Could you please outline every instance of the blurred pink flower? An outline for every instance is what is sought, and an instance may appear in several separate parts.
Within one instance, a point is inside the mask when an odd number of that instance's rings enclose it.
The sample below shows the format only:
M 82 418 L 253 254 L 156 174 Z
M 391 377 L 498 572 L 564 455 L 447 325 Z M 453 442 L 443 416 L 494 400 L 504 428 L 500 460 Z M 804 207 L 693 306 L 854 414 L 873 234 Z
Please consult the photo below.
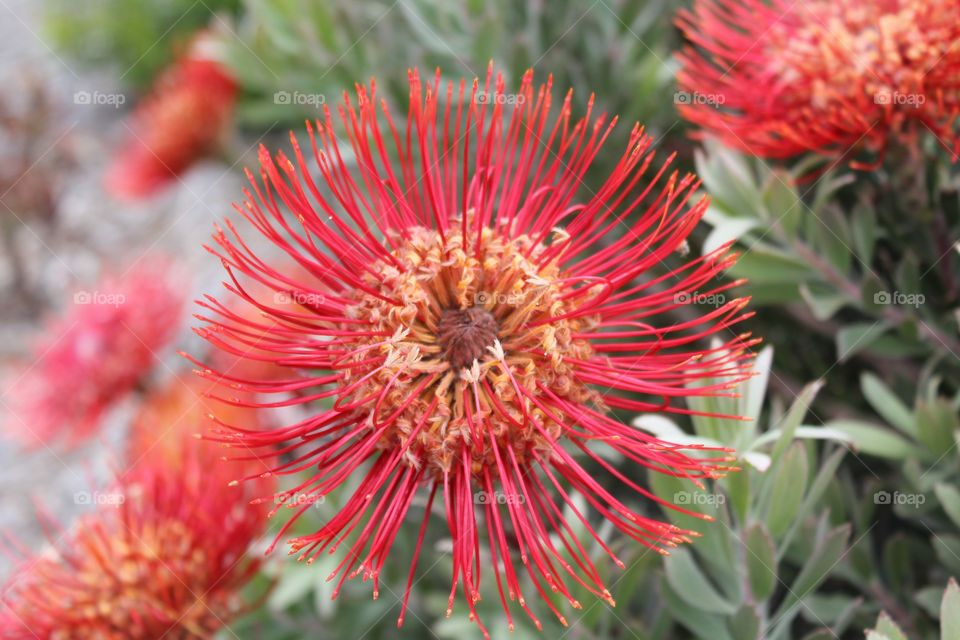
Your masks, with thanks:
M 127 140 L 113 159 L 106 176 L 106 186 L 109 192 L 118 197 L 134 199 L 150 195 L 191 166 L 194 162 L 217 148 L 230 121 L 237 88 L 236 83 L 225 67 L 216 61 L 188 56 L 163 74 L 156 83 L 150 95 L 141 102 L 128 125 Z
M 26 444 L 35 445 L 65 438 L 74 445 L 95 432 L 105 410 L 132 389 L 150 371 L 157 354 L 174 336 L 186 296 L 169 259 L 154 257 L 142 260 L 123 273 L 106 275 L 90 290 L 79 290 L 73 294 L 70 308 L 62 315 L 51 320 L 32 347 L 29 359 L 7 384 L 4 402 L 9 409 L 5 429 Z

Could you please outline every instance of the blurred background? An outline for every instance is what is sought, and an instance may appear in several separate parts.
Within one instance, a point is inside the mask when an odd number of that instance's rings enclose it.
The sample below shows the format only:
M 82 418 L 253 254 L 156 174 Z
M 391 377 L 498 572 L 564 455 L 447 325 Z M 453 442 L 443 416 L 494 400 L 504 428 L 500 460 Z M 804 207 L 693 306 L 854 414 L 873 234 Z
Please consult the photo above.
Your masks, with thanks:
M 745 415 L 753 421 L 621 416 L 652 433 L 737 448 L 743 472 L 701 490 L 615 462 L 658 495 L 717 518 L 695 545 L 666 559 L 614 540 L 628 568 L 600 567 L 619 605 L 614 608 L 587 596 L 567 628 L 545 618 L 543 633 L 518 617 L 514 638 L 860 638 L 871 627 L 878 638 L 940 638 L 945 588 L 960 571 L 960 469 L 956 447 L 960 424 L 960 336 L 957 332 L 960 218 L 956 166 L 928 142 L 866 174 L 835 162 L 810 177 L 808 159 L 772 164 L 693 137 L 677 108 L 696 98 L 676 88 L 677 52 L 685 42 L 675 23 L 679 3 L 653 0 L 541 1 L 310 0 L 0 0 L 0 229 L 2 233 L 0 336 L 5 437 L 0 443 L 0 525 L 34 552 L 45 545 L 38 504 L 63 524 L 100 506 L 92 495 L 124 464 L 124 451 L 144 395 L 192 368 L 177 351 L 199 352 L 203 342 L 191 332 L 194 299 L 221 288 L 222 267 L 203 247 L 215 227 L 243 197 L 244 168 L 255 168 L 258 147 L 289 148 L 288 134 L 341 103 L 343 92 L 376 75 L 379 89 L 399 112 L 407 101 L 407 68 L 453 80 L 483 76 L 491 59 L 513 85 L 530 66 L 542 80 L 552 73 L 555 99 L 572 86 L 577 114 L 595 93 L 594 109 L 623 119 L 589 176 L 598 181 L 616 160 L 634 121 L 644 123 L 661 159 L 676 152 L 680 169 L 697 172 L 713 202 L 689 249 L 697 255 L 735 239 L 743 259 L 725 277 L 750 280 L 727 295 L 751 295 L 757 314 L 744 328 L 764 338 L 755 378 L 742 387 L 743 397 L 698 407 L 704 411 Z M 372 601 L 368 585 L 350 584 L 331 602 L 331 559 L 309 568 L 287 561 L 282 549 L 267 559 L 250 587 L 249 607 L 218 632 L 221 638 L 479 638 L 463 607 L 445 617 L 450 573 L 449 544 L 438 521 L 427 538 L 432 553 L 414 590 L 411 614 L 400 632 L 395 623 L 407 569 L 402 558 L 383 572 L 384 595 Z M 169 303 L 171 333 L 149 346 L 149 364 L 90 420 L 88 437 L 50 436 L 16 409 L 71 323 L 114 294 L 103 278 L 122 279 L 159 260 L 169 260 L 182 301 Z M 508 634 L 494 591 L 478 605 L 497 639 Z M 315 530 L 336 507 L 336 496 L 299 521 L 297 531 Z M 413 519 L 396 546 L 406 550 L 415 540 L 417 522 Z M 689 303 L 711 309 L 726 300 L 703 294 Z M 74 413 L 67 379 L 58 411 Z M 8 554 L 0 571 L 10 576 L 17 560 Z M 671 512 L 682 527 L 693 520 Z M 270 535 L 250 552 L 263 552 Z

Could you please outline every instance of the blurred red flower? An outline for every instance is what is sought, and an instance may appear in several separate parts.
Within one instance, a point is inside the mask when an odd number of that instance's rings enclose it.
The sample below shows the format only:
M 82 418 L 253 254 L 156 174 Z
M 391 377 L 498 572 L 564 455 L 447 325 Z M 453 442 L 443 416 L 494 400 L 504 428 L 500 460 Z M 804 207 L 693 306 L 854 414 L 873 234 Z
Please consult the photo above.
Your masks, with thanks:
M 75 291 L 70 306 L 62 316 L 51 319 L 33 346 L 30 357 L 7 383 L 3 402 L 9 409 L 5 423 L 8 433 L 25 443 L 33 446 L 61 439 L 75 445 L 95 432 L 103 413 L 149 374 L 158 354 L 176 333 L 186 295 L 181 276 L 164 257 L 143 258 L 124 273 L 106 274 L 92 289 Z
M 107 640 L 137 640 L 209 638 L 246 608 L 238 592 L 258 570 L 259 560 L 246 554 L 251 544 L 262 532 L 266 521 L 265 508 L 249 502 L 260 485 L 229 486 L 228 465 L 213 464 L 214 447 L 184 437 L 184 430 L 176 428 L 157 438 L 165 442 L 152 452 L 144 452 L 135 467 L 118 478 L 113 486 L 101 492 L 75 494 L 76 500 L 97 506 L 65 531 L 51 523 L 51 546 L 22 563 L 3 587 L 0 637 L 10 640 L 76 638 Z M 165 455 L 171 446 L 178 451 L 175 457 Z
M 150 195 L 187 169 L 197 160 L 217 149 L 229 128 L 238 85 L 226 68 L 215 60 L 189 56 L 177 63 L 160 77 L 152 91 L 137 107 L 127 128 L 126 141 L 111 162 L 106 177 L 106 185 L 109 192 L 119 197 L 134 199 Z
M 251 395 L 235 389 L 227 401 L 216 398 L 220 387 L 216 382 L 193 375 L 176 375 L 162 386 L 152 390 L 144 396 L 137 415 L 132 424 L 128 439 L 128 458 L 133 464 L 145 456 L 164 457 L 175 467 L 182 450 L 181 438 L 194 437 L 208 430 L 219 419 L 231 424 L 242 424 L 250 429 L 258 427 L 263 413 L 246 406 L 253 399 Z M 251 473 L 261 473 L 271 470 L 251 454 Z M 196 444 L 211 451 L 211 461 L 233 451 L 226 451 L 219 447 Z
M 482 566 L 490 567 L 509 618 L 508 597 L 536 620 L 521 586 L 515 550 L 545 604 L 564 622 L 550 591 L 579 607 L 565 580 L 571 579 L 607 601 L 613 600 L 567 518 L 571 512 L 617 564 L 621 563 L 575 504 L 579 492 L 600 516 L 640 543 L 662 552 L 696 534 L 642 515 L 622 502 L 573 456 L 574 449 L 617 483 L 653 497 L 594 451 L 601 442 L 638 466 L 689 479 L 718 477 L 728 470 L 728 453 L 705 455 L 702 447 L 665 443 L 612 417 L 609 410 L 690 412 L 676 402 L 686 396 L 723 395 L 749 371 L 751 337 L 727 332 L 747 316 L 745 299 L 731 299 L 704 313 L 689 305 L 691 291 L 718 293 L 735 284 L 710 282 L 736 259 L 725 249 L 656 271 L 673 261 L 706 208 L 706 202 L 688 203 L 699 181 L 654 163 L 650 140 L 637 124 L 616 167 L 595 193 L 580 187 L 585 173 L 615 123 L 602 116 L 571 121 L 570 94 L 551 123 L 551 82 L 536 88 L 530 71 L 515 94 L 491 70 L 484 85 L 425 83 L 412 71 L 408 126 L 400 130 L 373 85 L 357 88 L 357 109 L 348 96 L 339 111 L 358 170 L 351 175 L 329 111 L 309 129 L 311 162 L 292 135 L 293 159 L 260 150 L 262 187 L 248 171 L 252 186 L 238 210 L 254 228 L 311 275 L 308 281 L 244 241 L 232 222 L 214 235 L 235 296 L 257 311 L 243 316 L 222 313 L 229 304 L 203 303 L 217 317 L 198 332 L 238 356 L 252 344 L 291 371 L 289 377 L 230 381 L 233 386 L 274 395 L 250 406 L 278 408 L 298 406 L 309 414 L 291 426 L 263 431 L 224 426 L 209 436 L 232 447 L 265 448 L 283 445 L 293 459 L 274 468 L 276 474 L 312 473 L 277 499 L 297 506 L 294 518 L 353 476 L 360 482 L 340 511 L 317 532 L 292 539 L 292 549 L 308 562 L 345 544 L 350 549 L 330 578 L 362 576 L 371 579 L 376 598 L 381 569 L 416 497 L 424 490 L 428 497 L 404 600 L 404 609 L 437 493 L 454 543 L 450 608 L 459 586 L 475 621 Z M 274 294 L 255 296 L 246 281 L 267 286 Z M 664 316 L 682 307 L 693 312 L 686 321 Z M 699 343 L 712 336 L 721 340 L 709 349 Z M 487 523 L 484 543 L 477 516 Z M 324 190 L 313 181 L 318 170 Z
M 960 144 L 955 125 L 960 106 L 960 4 L 935 0 L 870 0 L 855 2 L 772 0 L 696 0 L 692 11 L 680 11 L 678 23 L 693 45 L 681 53 L 677 100 L 682 115 L 728 145 L 762 157 L 785 158 L 809 151 L 835 157 L 863 150 L 882 155 L 892 137 L 910 145 L 918 135 L 929 131 L 956 159 Z

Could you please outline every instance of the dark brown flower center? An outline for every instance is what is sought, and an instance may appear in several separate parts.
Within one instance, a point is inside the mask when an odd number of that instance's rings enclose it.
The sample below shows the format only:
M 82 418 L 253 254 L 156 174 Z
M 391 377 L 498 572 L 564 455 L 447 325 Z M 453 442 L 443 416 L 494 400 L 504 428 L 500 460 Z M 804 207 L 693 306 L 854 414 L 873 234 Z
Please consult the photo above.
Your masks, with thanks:
M 441 349 L 441 356 L 455 369 L 469 368 L 475 360 L 480 360 L 488 347 L 493 345 L 498 333 L 498 323 L 490 312 L 481 307 L 474 306 L 466 309 L 448 309 L 443 312 L 438 323 L 437 336 Z

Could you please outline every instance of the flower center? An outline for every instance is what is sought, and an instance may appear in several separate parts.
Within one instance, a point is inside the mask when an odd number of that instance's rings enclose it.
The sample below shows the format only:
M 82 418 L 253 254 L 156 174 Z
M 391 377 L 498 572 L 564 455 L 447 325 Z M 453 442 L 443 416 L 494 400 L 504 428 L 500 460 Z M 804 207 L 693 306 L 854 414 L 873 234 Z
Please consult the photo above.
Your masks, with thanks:
M 432 473 L 443 473 L 469 459 L 473 473 L 500 473 L 496 452 L 507 452 L 520 463 L 552 449 L 551 440 L 562 436 L 563 409 L 544 410 L 540 397 L 545 394 L 578 403 L 601 404 L 599 396 L 575 378 L 575 363 L 591 359 L 591 344 L 576 334 L 590 330 L 590 319 L 569 317 L 574 310 L 563 298 L 567 284 L 557 264 L 542 257 L 548 246 L 522 234 L 512 238 L 487 227 L 464 238 L 457 225 L 446 236 L 433 229 L 414 228 L 395 240 L 394 260 L 378 263 L 365 283 L 381 297 L 359 290 L 348 313 L 369 323 L 368 335 L 345 335 L 344 394 L 339 405 L 352 406 L 376 430 L 379 448 L 403 451 L 403 460 L 413 468 L 429 467 Z
M 441 350 L 441 356 L 455 369 L 469 368 L 474 361 L 481 359 L 487 348 L 493 345 L 497 337 L 498 323 L 490 312 L 481 307 L 474 306 L 466 309 L 447 309 L 441 314 L 437 329 L 437 337 Z

